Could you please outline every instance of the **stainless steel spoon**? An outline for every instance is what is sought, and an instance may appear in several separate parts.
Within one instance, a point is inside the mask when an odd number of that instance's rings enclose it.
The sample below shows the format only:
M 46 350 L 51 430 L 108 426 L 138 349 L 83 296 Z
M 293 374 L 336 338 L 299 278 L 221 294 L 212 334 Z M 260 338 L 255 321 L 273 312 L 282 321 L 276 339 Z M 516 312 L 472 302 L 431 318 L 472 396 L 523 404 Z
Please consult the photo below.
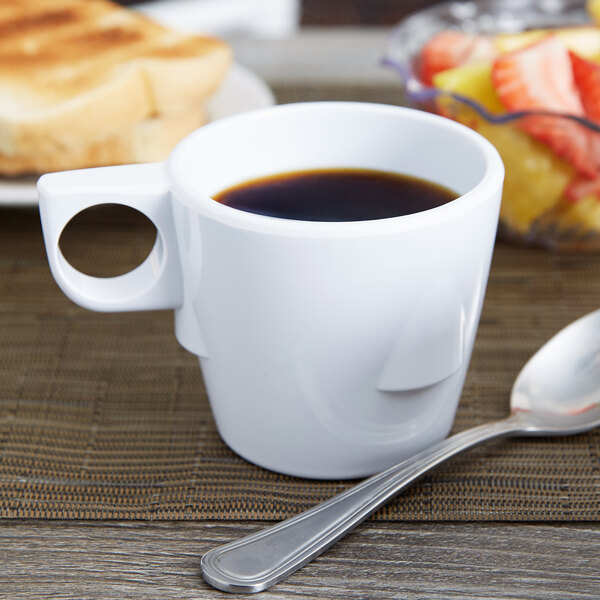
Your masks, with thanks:
M 576 321 L 558 333 L 531 358 L 518 376 L 512 388 L 510 416 L 503 420 L 482 425 L 454 435 L 422 452 L 368 479 L 308 511 L 252 535 L 216 548 L 204 555 L 201 562 L 203 576 L 209 584 L 224 591 L 238 593 L 255 593 L 269 588 L 315 558 L 396 495 L 432 468 L 461 452 L 485 441 L 510 436 L 545 436 L 577 434 L 600 426 L 600 309 Z

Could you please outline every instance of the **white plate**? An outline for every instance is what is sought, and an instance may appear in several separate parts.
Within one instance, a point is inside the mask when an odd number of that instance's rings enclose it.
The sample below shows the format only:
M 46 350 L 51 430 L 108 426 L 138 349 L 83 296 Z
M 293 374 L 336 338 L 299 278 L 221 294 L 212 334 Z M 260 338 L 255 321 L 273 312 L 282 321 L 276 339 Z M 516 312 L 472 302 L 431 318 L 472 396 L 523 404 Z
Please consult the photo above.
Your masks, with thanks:
M 264 81 L 250 70 L 236 63 L 232 67 L 227 77 L 219 89 L 207 102 L 208 115 L 211 121 L 244 111 L 266 107 L 275 104 L 275 99 L 273 93 Z M 37 197 L 36 176 L 6 179 L 0 177 L 0 206 L 36 206 L 38 201 Z

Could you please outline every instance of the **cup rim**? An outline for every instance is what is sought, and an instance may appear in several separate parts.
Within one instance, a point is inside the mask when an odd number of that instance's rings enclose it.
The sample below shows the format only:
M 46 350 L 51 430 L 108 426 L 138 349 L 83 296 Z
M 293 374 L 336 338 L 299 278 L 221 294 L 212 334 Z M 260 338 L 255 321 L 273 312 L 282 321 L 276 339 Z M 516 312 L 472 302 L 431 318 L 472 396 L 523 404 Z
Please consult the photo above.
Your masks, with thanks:
M 210 123 L 193 132 L 181 141 L 167 158 L 166 165 L 174 196 L 187 207 L 211 219 L 236 228 L 264 233 L 306 236 L 350 237 L 377 234 L 394 233 L 426 227 L 451 219 L 493 198 L 496 193 L 500 193 L 504 177 L 504 167 L 501 157 L 493 145 L 478 133 L 459 123 L 437 115 L 408 107 L 374 103 L 339 101 L 303 102 L 272 106 L 238 114 Z M 327 222 L 287 219 L 251 213 L 227 206 L 202 193 L 192 185 L 181 169 L 182 158 L 206 131 L 239 121 L 268 118 L 274 112 L 290 114 L 317 110 L 338 113 L 343 110 L 373 112 L 392 115 L 401 113 L 415 120 L 435 125 L 465 139 L 478 150 L 484 161 L 484 172 L 479 181 L 468 191 L 452 201 L 437 207 L 416 213 L 375 220 Z

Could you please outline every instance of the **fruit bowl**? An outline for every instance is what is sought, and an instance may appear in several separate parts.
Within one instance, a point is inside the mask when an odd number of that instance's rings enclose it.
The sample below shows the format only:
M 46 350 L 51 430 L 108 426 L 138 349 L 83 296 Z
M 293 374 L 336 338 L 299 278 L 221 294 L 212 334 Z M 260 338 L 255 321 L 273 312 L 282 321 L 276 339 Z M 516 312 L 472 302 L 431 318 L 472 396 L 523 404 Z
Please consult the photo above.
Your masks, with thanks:
M 485 0 L 475 2 L 444 2 L 406 17 L 394 28 L 388 41 L 384 63 L 396 71 L 400 77 L 408 103 L 418 108 L 442 114 L 475 129 L 495 145 L 505 163 L 506 177 L 499 224 L 499 237 L 524 244 L 558 250 L 600 251 L 600 25 L 594 24 L 594 14 L 600 23 L 600 0 Z

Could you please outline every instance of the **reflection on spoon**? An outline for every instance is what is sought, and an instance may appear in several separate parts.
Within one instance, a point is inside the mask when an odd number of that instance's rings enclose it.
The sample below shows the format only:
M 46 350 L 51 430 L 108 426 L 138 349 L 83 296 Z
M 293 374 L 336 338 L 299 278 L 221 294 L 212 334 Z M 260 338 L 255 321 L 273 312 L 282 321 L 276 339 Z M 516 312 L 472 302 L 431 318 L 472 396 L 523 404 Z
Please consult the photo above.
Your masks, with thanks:
M 480 443 L 496 438 L 524 435 L 529 436 L 562 435 L 581 433 L 600 426 L 600 309 L 570 324 L 550 340 L 530 359 L 516 379 L 511 395 L 511 413 L 506 419 L 479 426 L 457 434 L 402 462 L 307 511 L 255 534 L 212 550 L 203 556 L 201 565 L 205 580 L 215 587 L 228 592 L 253 593 L 269 588 L 312 560 L 396 495 L 431 469 L 453 456 Z
M 558 416 L 561 422 L 569 416 L 583 415 L 586 423 L 589 417 L 589 411 L 594 409 L 600 401 L 600 311 L 596 311 L 568 326 L 556 335 L 533 356 L 519 375 L 513 387 L 511 402 L 511 411 L 527 411 L 542 414 L 548 419 Z

